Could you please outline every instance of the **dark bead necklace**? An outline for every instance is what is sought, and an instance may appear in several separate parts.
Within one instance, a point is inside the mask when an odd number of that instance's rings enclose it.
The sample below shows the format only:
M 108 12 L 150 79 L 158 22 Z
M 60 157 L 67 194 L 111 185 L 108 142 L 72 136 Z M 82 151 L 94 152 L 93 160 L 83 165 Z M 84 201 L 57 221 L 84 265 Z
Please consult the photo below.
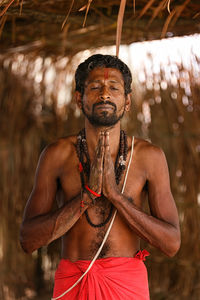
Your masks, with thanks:
M 102 222 L 98 224 L 96 224 L 92 223 L 91 219 L 89 217 L 87 209 L 85 212 L 84 212 L 88 223 L 93 227 L 95 228 L 99 228 L 104 226 L 108 223 L 111 218 L 113 210 L 113 205 L 111 204 L 110 210 L 108 215 L 104 222 Z
M 85 189 L 84 173 L 86 175 L 87 181 L 89 180 L 90 172 L 90 159 L 87 146 L 85 131 L 85 129 L 82 129 L 79 133 L 77 137 L 77 142 L 76 147 L 77 155 L 81 164 L 83 168 L 83 172 L 80 172 L 80 174 L 82 189 L 87 192 Z M 120 132 L 120 137 L 119 150 L 116 158 L 115 165 L 115 177 L 117 185 L 118 185 L 121 179 L 123 173 L 125 169 L 125 165 L 127 157 L 128 149 L 127 138 L 126 134 L 122 129 Z M 84 213 L 86 217 L 87 222 L 93 227 L 97 228 L 105 226 L 109 221 L 111 218 L 113 210 L 113 206 L 111 203 L 110 211 L 107 217 L 104 222 L 97 224 L 92 223 L 91 219 L 89 217 L 87 209 Z

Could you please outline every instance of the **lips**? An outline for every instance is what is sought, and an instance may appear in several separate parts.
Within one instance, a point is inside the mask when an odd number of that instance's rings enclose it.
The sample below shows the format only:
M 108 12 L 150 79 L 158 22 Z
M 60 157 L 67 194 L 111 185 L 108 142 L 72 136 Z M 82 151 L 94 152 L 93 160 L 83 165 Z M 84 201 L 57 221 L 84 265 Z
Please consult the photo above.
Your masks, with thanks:
M 107 101 L 103 101 L 95 103 L 93 106 L 94 110 L 95 108 L 108 109 L 112 109 L 116 110 L 116 105 L 110 101 L 109 100 Z
M 96 108 L 97 109 L 102 109 L 111 110 L 109 109 L 113 110 L 115 108 L 113 106 L 106 104 L 102 105 L 101 103 L 101 105 L 97 105 Z

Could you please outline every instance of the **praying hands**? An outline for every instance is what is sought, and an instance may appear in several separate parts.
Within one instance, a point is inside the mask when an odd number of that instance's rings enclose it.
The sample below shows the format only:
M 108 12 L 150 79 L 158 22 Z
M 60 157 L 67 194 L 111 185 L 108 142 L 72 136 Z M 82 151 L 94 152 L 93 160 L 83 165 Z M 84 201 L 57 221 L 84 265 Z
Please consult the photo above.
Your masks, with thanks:
M 110 151 L 109 136 L 109 132 L 107 131 L 105 132 L 101 132 L 99 136 L 99 140 L 97 145 L 95 157 L 91 165 L 91 169 L 90 173 L 89 184 L 90 189 L 99 194 L 102 194 L 107 198 L 115 193 L 119 193 L 119 190 L 116 183 L 115 176 L 115 172 L 113 163 Z

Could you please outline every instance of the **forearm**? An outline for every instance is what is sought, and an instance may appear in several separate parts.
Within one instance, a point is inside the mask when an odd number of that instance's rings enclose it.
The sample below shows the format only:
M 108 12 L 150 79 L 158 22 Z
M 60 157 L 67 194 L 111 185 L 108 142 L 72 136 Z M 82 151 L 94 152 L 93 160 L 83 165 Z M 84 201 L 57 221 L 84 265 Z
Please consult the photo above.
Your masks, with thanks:
M 89 206 L 85 205 L 80 209 L 81 194 L 73 199 L 69 202 L 68 202 L 62 207 L 55 211 L 55 212 L 44 215 L 40 215 L 24 221 L 22 224 L 20 232 L 20 241 L 21 245 L 25 252 L 30 253 L 39 248 L 45 245 L 48 245 L 49 243 L 65 234 L 77 221 L 87 208 Z M 83 199 L 86 203 L 88 199 L 87 194 L 83 194 Z
M 125 196 L 121 194 L 117 194 L 115 197 L 111 197 L 110 200 L 118 210 L 120 214 L 125 220 L 131 229 L 135 231 L 141 238 L 145 240 L 152 245 L 158 248 L 168 256 L 173 256 L 178 250 L 180 246 L 180 232 L 178 227 L 155 217 L 149 215 L 141 211 L 134 203 L 132 199 Z

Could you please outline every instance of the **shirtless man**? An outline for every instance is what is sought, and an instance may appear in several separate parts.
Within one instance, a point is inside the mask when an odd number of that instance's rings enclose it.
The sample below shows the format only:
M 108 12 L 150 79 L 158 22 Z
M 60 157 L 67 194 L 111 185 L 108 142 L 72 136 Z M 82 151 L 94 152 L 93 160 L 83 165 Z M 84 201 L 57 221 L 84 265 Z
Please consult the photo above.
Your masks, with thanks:
M 55 299 L 76 282 L 86 269 L 98 250 L 116 208 L 117 214 L 109 235 L 101 252 L 89 273 L 70 291 L 59 299 L 110 299 L 126 299 L 145 300 L 149 299 L 147 277 L 142 260 L 145 255 L 140 249 L 140 237 L 170 257 L 174 256 L 180 247 L 180 235 L 178 215 L 170 187 L 168 169 L 165 157 L 162 150 L 148 142 L 137 138 L 133 139 L 120 130 L 120 121 L 125 111 L 129 111 L 131 103 L 130 95 L 132 78 L 130 71 L 126 65 L 116 57 L 98 54 L 92 56 L 79 66 L 76 72 L 76 103 L 85 115 L 85 129 L 80 132 L 78 136 L 71 136 L 61 139 L 45 148 L 40 157 L 36 173 L 35 183 L 25 209 L 20 238 L 21 244 L 24 251 L 30 253 L 62 236 L 62 259 L 56 272 L 54 294 Z M 147 194 L 151 214 L 144 213 L 142 209 Z M 58 205 L 57 211 L 52 211 L 52 207 L 56 197 Z M 121 192 L 127 170 L 127 178 L 124 193 Z M 130 170 L 126 169 L 130 160 Z

